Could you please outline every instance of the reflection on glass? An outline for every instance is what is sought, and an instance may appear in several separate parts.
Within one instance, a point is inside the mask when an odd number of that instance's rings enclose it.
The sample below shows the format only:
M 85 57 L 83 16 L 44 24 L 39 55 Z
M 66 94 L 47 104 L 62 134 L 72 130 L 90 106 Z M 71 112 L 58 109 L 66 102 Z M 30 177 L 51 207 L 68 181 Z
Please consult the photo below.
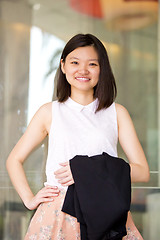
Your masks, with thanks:
M 52 100 L 53 91 L 54 87 L 54 76 L 59 62 L 56 53 L 62 49 L 64 45 L 64 42 L 56 37 L 50 34 L 42 32 L 42 30 L 36 27 L 32 27 L 31 31 L 30 52 L 30 72 L 29 87 L 28 110 L 28 124 L 36 110 L 43 104 Z

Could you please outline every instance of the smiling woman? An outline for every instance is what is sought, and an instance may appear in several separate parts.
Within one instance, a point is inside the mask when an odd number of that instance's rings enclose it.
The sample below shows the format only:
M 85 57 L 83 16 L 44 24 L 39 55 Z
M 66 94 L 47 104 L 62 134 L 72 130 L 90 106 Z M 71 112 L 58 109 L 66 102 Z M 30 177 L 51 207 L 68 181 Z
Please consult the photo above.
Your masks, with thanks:
M 81 91 L 87 91 L 89 95 L 93 96 L 94 91 L 94 87 L 97 85 L 99 78 L 100 68 L 99 64 L 98 55 L 94 47 L 92 46 L 85 46 L 87 47 L 82 47 L 78 48 L 73 51 L 67 56 L 65 61 L 61 60 L 61 67 L 63 72 L 66 76 L 66 78 L 71 87 L 71 98 L 75 100 L 75 96 L 78 96 L 78 92 Z
M 46 1 L 38 0 L 0 0 L 0 124 L 1 128 L 0 137 L 0 194 L 0 240 L 13 239 L 22 240 L 28 228 L 28 223 L 33 212 L 26 209 L 11 183 L 5 168 L 5 161 L 11 149 L 26 130 L 28 125 L 36 111 L 45 103 L 52 101 L 53 91 L 55 90 L 53 101 L 57 99 L 56 90 L 57 84 L 53 81 L 59 64 L 62 51 L 66 43 L 71 37 L 80 32 L 85 33 L 89 32 L 95 35 L 102 41 L 108 52 L 110 61 L 116 81 L 118 92 L 116 101 L 127 108 L 131 116 L 150 167 L 151 177 L 149 183 L 132 183 L 132 198 L 131 211 L 135 224 L 145 240 L 157 240 L 160 235 L 160 198 L 160 86 L 160 50 L 160 11 L 158 12 L 158 0 L 59 0 Z M 86 148 L 97 151 L 97 146 L 107 145 L 116 140 L 116 133 L 113 129 L 111 123 L 116 125 L 113 108 L 108 109 L 109 114 L 93 129 L 97 120 L 94 118 L 101 110 L 94 115 L 97 106 L 98 100 L 94 95 L 95 100 L 88 105 L 78 104 L 69 97 L 60 106 L 65 105 L 67 109 L 72 111 L 62 113 L 58 120 L 61 127 L 54 126 L 53 138 L 56 138 L 55 143 L 60 153 L 67 154 L 70 145 L 74 147 L 77 153 L 79 148 L 86 154 Z M 45 168 L 48 150 L 47 143 L 51 136 L 49 116 L 52 109 L 49 103 L 43 107 L 40 115 L 36 115 L 36 120 L 48 118 L 48 123 L 42 128 L 42 132 L 46 133 L 45 128 L 47 129 L 47 135 L 45 141 L 27 159 L 24 164 L 25 172 L 31 188 L 34 194 L 38 192 L 46 181 Z M 128 160 L 123 150 L 118 144 L 118 156 Z M 47 173 L 56 185 L 52 168 Z M 35 133 L 26 144 L 24 150 L 35 138 Z M 44 211 L 42 210 L 37 222 L 41 221 Z M 54 112 L 53 121 L 58 116 L 54 106 Z M 71 120 L 76 116 L 78 116 L 75 125 Z M 51 156 L 51 160 L 56 164 L 56 157 Z M 111 147 L 110 154 L 114 154 L 115 149 Z M 128 234 L 131 238 L 133 231 L 128 230 Z M 122 123 L 127 126 L 122 116 Z M 56 172 L 61 167 L 57 164 Z M 11 170 L 15 171 L 16 163 Z M 40 125 L 35 124 L 35 129 Z M 102 129 L 105 124 L 106 130 Z M 102 71 L 100 66 L 100 76 Z M 126 141 L 122 144 L 126 146 Z M 55 216 L 60 212 L 55 212 Z M 131 148 L 127 146 L 126 150 Z
M 7 160 L 7 168 L 11 179 L 17 191 L 28 209 L 32 210 L 38 208 L 31 221 L 25 240 L 32 239 L 47 239 L 56 240 L 60 239 L 69 240 L 73 239 L 78 240 L 83 238 L 79 223 L 75 217 L 61 211 L 63 203 L 65 198 L 67 187 L 73 184 L 77 184 L 72 176 L 72 170 L 68 161 L 78 155 L 86 155 L 90 156 L 103 155 L 104 152 L 116 159 L 118 158 L 117 147 L 117 142 L 119 141 L 128 159 L 130 167 L 129 178 L 133 182 L 143 181 L 146 182 L 149 178 L 149 168 L 142 148 L 138 139 L 131 119 L 126 109 L 122 106 L 114 102 L 116 95 L 116 86 L 106 50 L 100 40 L 91 34 L 78 34 L 69 40 L 62 53 L 59 68 L 57 72 L 58 81 L 57 86 L 57 100 L 46 104 L 41 107 L 34 116 L 24 134 L 13 149 Z M 30 188 L 24 172 L 23 165 L 24 162 L 33 149 L 37 147 L 44 139 L 48 134 L 49 142 L 48 155 L 46 165 L 46 181 L 43 188 L 34 195 Z M 108 240 L 113 239 L 121 240 L 125 235 L 127 239 L 143 239 L 134 224 L 130 214 L 126 210 L 125 220 L 124 216 L 116 219 L 112 222 L 109 216 L 104 216 L 110 220 L 109 227 L 103 231 L 103 238 Z M 103 190 L 107 185 L 97 186 L 91 184 L 95 193 L 98 197 L 99 189 Z M 122 218 L 126 227 L 117 230 L 117 222 L 121 222 Z M 86 192 L 86 194 L 90 204 L 92 200 L 90 195 Z M 106 205 L 103 196 L 100 200 Z M 103 225 L 101 218 L 99 223 Z M 113 169 L 113 176 L 115 173 L 115 169 Z M 89 236 L 84 240 L 90 239 Z M 90 165 L 92 170 L 92 161 Z M 93 210 L 99 211 L 99 208 Z M 129 237 L 132 232 L 132 238 Z M 101 178 L 97 171 L 97 175 Z
M 90 71 L 95 73 L 94 75 L 97 80 L 97 84 L 93 87 L 92 91 L 93 95 L 91 98 L 98 98 L 99 100 L 97 111 L 106 107 L 109 107 L 115 99 L 117 92 L 114 76 L 112 71 L 107 53 L 105 48 L 101 41 L 94 36 L 90 34 L 86 34 L 86 40 L 83 36 L 83 34 L 78 34 L 69 41 L 66 45 L 62 53 L 60 66 L 57 71 L 56 79 L 57 81 L 57 96 L 60 102 L 63 102 L 68 99 L 69 96 L 71 96 L 71 85 L 69 84 L 70 78 L 66 78 L 65 68 L 66 60 L 68 64 L 68 58 L 71 57 L 81 60 L 80 67 L 79 71 L 86 70 L 86 61 L 89 67 Z M 71 65 L 79 65 L 77 61 L 70 61 Z M 94 62 L 90 62 L 87 62 L 94 59 Z M 75 51 L 79 55 L 75 56 Z M 80 51 L 82 51 L 82 55 L 80 56 Z M 87 52 L 88 56 L 86 56 L 86 48 Z M 83 76 L 76 75 L 76 76 L 81 77 Z M 105 93 L 107 88 L 107 94 Z M 84 69 L 81 70 L 82 66 Z M 68 75 L 70 72 L 68 70 Z M 84 56 L 84 61 L 83 59 Z M 76 73 L 79 74 L 81 73 Z

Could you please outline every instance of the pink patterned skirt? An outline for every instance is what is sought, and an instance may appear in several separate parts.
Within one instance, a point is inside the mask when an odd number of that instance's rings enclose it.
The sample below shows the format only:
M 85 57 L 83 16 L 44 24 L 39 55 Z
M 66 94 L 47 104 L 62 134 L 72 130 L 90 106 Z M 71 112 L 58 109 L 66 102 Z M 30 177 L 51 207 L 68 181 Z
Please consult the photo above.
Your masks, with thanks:
M 35 213 L 30 223 L 28 230 L 24 239 L 25 240 L 80 240 L 80 225 L 77 221 L 77 219 L 61 211 L 61 210 L 64 200 L 66 192 L 65 190 L 61 190 L 58 197 L 57 196 L 53 202 L 44 203 L 40 204 Z M 132 221 L 128 224 L 132 227 L 127 229 L 127 236 L 122 239 L 124 240 L 143 240 L 143 239 L 136 228 L 133 222 Z
M 61 211 L 66 191 L 62 190 L 61 189 L 59 196 L 55 198 L 56 199 L 52 202 L 44 203 L 40 204 L 31 221 L 28 230 L 24 239 L 25 240 L 80 240 L 80 226 L 78 222 L 77 223 L 77 219 Z

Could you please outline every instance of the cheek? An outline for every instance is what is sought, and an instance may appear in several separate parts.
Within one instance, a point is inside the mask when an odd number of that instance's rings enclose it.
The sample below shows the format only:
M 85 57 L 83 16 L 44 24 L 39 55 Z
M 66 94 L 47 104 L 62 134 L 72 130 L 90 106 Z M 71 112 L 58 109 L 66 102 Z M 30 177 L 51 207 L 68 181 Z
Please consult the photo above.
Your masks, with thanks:
M 69 70 L 67 70 L 65 75 L 66 77 L 67 82 L 70 84 L 72 83 L 73 77 L 73 72 Z
M 66 71 L 66 78 L 68 82 L 71 78 L 72 76 L 73 75 L 71 71 Z
M 66 75 L 70 76 L 74 74 L 75 71 L 76 70 L 70 67 L 66 67 L 65 69 Z
M 94 75 L 97 80 L 99 80 L 100 71 L 96 71 L 95 73 L 94 71 Z
M 95 82 L 95 87 L 98 83 L 100 75 L 100 71 L 96 73 Z

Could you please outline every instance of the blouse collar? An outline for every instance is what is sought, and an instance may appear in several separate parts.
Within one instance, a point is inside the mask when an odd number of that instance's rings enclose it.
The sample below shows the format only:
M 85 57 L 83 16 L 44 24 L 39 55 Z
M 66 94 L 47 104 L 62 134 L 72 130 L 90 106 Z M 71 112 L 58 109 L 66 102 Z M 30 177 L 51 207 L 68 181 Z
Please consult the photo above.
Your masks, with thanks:
M 86 105 L 82 105 L 78 103 L 69 97 L 65 102 L 65 104 L 73 109 L 78 111 L 80 112 L 84 110 L 84 109 L 88 110 L 92 112 L 95 112 L 97 108 L 98 104 L 98 100 L 97 98 L 92 102 L 91 103 Z

